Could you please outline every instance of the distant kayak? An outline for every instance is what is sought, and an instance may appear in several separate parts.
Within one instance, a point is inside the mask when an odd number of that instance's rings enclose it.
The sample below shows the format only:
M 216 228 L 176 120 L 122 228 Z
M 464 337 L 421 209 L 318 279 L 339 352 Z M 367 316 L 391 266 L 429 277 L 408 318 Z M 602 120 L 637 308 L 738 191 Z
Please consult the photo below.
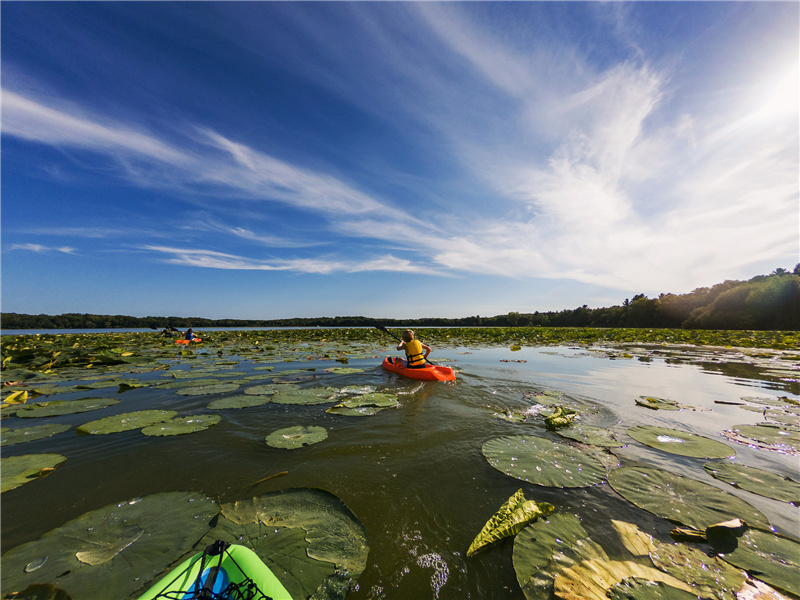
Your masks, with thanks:
M 456 377 L 453 369 L 449 367 L 430 364 L 430 363 L 421 368 L 407 368 L 407 362 L 399 358 L 386 357 L 382 364 L 383 368 L 388 370 L 413 379 L 436 381 L 454 381 Z
M 139 600 L 179 599 L 184 600 L 200 600 L 207 599 L 232 600 L 236 599 L 261 600 L 268 598 L 275 600 L 293 600 L 290 594 L 268 567 L 261 560 L 256 553 L 245 546 L 216 542 L 201 552 L 196 554 L 165 575 L 160 581 L 141 596 Z
M 175 344 L 182 344 L 187 345 L 191 342 L 200 342 L 203 340 L 200 338 L 195 338 L 191 340 L 176 340 Z

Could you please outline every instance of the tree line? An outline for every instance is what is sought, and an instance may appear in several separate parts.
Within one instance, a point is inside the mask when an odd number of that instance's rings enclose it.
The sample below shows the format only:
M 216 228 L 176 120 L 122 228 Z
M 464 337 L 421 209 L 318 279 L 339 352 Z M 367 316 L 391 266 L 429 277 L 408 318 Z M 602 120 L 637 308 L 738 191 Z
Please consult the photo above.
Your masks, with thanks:
M 780 267 L 768 275 L 760 275 L 746 281 L 729 280 L 711 287 L 703 287 L 686 294 L 661 294 L 655 299 L 640 293 L 616 306 L 592 309 L 586 306 L 559 311 L 526 313 L 516 312 L 488 317 L 475 316 L 460 318 L 379 319 L 360 316 L 275 319 L 271 320 L 211 319 L 192 317 L 140 317 L 70 313 L 59 315 L 0 313 L 1 329 L 31 329 L 174 328 L 178 329 L 212 327 L 357 327 L 381 325 L 396 327 L 446 327 L 450 326 L 549 327 L 663 328 L 800 331 L 800 263 L 791 272 Z

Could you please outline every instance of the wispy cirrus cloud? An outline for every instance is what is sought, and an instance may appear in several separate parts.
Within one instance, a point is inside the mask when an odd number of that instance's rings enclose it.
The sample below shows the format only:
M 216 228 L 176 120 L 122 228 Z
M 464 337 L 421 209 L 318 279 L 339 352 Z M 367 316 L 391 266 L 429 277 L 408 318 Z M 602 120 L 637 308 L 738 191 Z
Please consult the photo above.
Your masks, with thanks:
M 169 246 L 141 246 L 142 250 L 155 253 L 163 256 L 162 260 L 170 264 L 224 270 L 285 271 L 314 274 L 351 273 L 373 271 L 383 271 L 435 275 L 443 275 L 444 273 L 434 268 L 417 265 L 408 260 L 389 255 L 358 261 L 352 260 L 348 261 L 325 257 L 286 259 L 257 260 L 252 258 L 205 249 L 167 247 Z
M 75 247 L 65 246 L 56 247 L 33 243 L 19 243 L 17 244 L 11 244 L 7 247 L 6 251 L 27 251 L 37 253 L 42 253 L 57 252 L 67 254 L 74 254 L 76 251 Z

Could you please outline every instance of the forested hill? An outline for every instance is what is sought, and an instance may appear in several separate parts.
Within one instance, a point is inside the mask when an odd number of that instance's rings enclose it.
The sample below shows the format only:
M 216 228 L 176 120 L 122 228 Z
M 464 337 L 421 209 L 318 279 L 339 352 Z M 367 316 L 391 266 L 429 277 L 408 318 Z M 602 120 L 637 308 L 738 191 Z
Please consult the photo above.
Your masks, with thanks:
M 623 327 L 772 330 L 800 331 L 800 263 L 791 272 L 781 268 L 768 275 L 757 276 L 747 281 L 726 281 L 709 288 L 699 288 L 688 294 L 662 294 L 657 298 L 647 298 L 643 293 L 627 299 L 619 306 L 591 309 L 586 306 L 555 312 L 516 312 L 489 317 L 474 316 L 463 318 L 378 319 L 359 316 L 281 319 L 275 320 L 208 319 L 191 317 L 147 317 L 141 318 L 119 315 L 100 315 L 71 313 L 53 316 L 4 313 L 0 314 L 0 326 L 3 330 L 20 329 L 161 328 L 168 326 L 179 328 L 196 327 L 278 327 L 301 326 L 342 327 L 372 326 L 378 324 L 396 327 L 443 326 L 540 326 L 563 327 Z

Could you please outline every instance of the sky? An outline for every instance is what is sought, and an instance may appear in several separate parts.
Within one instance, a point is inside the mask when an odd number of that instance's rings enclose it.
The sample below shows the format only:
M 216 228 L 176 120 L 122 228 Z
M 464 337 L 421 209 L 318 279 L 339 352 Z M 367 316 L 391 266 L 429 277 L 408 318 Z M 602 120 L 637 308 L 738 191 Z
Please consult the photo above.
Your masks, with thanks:
M 0 140 L 1 311 L 34 314 L 80 313 L 254 319 L 358 315 L 379 318 L 467 317 L 619 305 L 636 294 L 684 293 L 730 279 L 746 279 L 800 263 L 799 2 L 9 2 L 0 6 L 2 133 Z

